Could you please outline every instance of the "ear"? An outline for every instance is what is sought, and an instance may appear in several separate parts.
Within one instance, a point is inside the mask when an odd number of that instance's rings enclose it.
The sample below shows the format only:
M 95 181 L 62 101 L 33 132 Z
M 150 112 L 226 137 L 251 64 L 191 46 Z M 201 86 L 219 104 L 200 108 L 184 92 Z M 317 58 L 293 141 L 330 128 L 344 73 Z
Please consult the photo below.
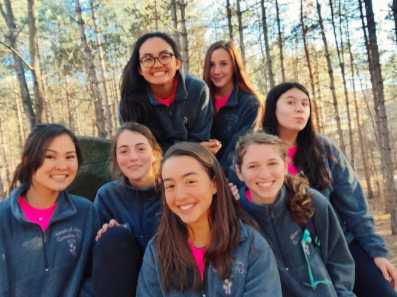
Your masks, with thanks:
M 176 69 L 179 70 L 181 68 L 182 62 L 180 59 L 175 59 L 176 61 Z
M 241 170 L 239 167 L 239 166 L 236 165 L 235 168 L 236 173 L 238 177 L 240 180 L 240 181 L 244 182 L 244 179 L 242 175 Z
M 215 178 L 211 181 L 211 187 L 212 193 L 213 195 L 217 193 L 217 182 Z
M 289 173 L 288 168 L 289 162 L 287 161 L 283 162 L 285 163 L 284 167 L 285 171 L 285 175 L 287 175 Z

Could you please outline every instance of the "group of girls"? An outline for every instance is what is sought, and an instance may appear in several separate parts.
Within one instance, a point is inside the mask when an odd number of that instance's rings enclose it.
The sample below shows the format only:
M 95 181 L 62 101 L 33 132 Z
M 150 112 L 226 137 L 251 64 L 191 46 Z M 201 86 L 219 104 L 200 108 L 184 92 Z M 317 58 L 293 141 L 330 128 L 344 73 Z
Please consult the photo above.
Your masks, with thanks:
M 10 196 L 0 204 L 0 296 L 268 296 L 396 296 L 397 272 L 388 260 L 384 242 L 375 232 L 373 219 L 368 213 L 364 194 L 355 174 L 345 157 L 331 140 L 313 130 L 309 93 L 298 83 L 284 83 L 273 88 L 267 96 L 264 116 L 262 104 L 249 82 L 239 55 L 231 42 L 217 42 L 210 47 L 205 58 L 203 81 L 181 72 L 181 56 L 173 40 L 165 33 L 149 33 L 139 38 L 123 74 L 119 112 L 121 126 L 114 138 L 111 149 L 111 167 L 116 180 L 100 188 L 93 204 L 83 198 L 68 194 L 65 190 L 75 177 L 82 160 L 78 142 L 70 131 L 57 124 L 37 125 L 29 136 L 13 179 Z M 263 131 L 252 131 L 263 124 Z

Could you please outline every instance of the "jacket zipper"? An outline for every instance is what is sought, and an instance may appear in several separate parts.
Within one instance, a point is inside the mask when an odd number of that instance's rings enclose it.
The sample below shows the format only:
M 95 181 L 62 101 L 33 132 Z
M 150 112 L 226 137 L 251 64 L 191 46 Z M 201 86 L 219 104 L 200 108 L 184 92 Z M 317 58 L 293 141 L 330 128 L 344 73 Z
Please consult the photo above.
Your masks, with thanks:
M 44 258 L 44 268 L 45 272 L 48 272 L 49 270 L 48 263 L 48 259 L 46 243 L 46 235 L 43 231 L 42 233 L 43 250 Z
M 286 270 L 287 270 L 288 272 L 289 268 L 287 264 L 286 258 L 283 251 L 282 246 L 277 233 L 276 230 L 274 223 L 274 216 L 273 207 L 270 207 L 269 210 L 271 219 L 271 223 L 273 230 L 273 231 L 275 235 L 277 244 Z

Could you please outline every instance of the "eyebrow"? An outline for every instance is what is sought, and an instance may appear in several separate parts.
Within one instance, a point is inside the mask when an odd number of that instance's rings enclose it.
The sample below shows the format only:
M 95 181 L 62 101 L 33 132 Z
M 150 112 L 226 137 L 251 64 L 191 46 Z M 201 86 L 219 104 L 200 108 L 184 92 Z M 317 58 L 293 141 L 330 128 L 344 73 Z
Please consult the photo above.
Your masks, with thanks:
M 250 161 L 252 162 L 248 162 L 247 165 L 258 163 L 257 161 Z M 277 160 L 278 161 L 280 159 L 276 158 L 272 158 L 266 161 L 270 161 Z
M 134 145 L 136 146 L 143 145 L 147 146 L 147 144 L 145 143 L 138 143 Z M 126 145 L 122 145 L 118 147 L 117 150 L 123 147 L 129 147 Z
M 50 149 L 45 150 L 48 151 L 55 153 L 59 153 L 57 151 Z M 66 154 L 72 153 L 76 153 L 76 151 L 70 151 L 66 152 Z
M 141 56 L 143 57 L 148 56 L 153 56 L 153 54 L 151 53 L 145 53 Z M 159 54 L 167 53 L 171 53 L 167 50 L 162 50 L 164 51 L 160 51 Z
M 285 98 L 286 99 L 292 98 L 295 99 L 300 99 L 295 97 L 291 95 Z M 309 100 L 309 98 L 303 98 L 305 99 L 301 99 L 304 100 Z
M 198 173 L 194 172 L 189 172 L 185 174 L 181 177 L 183 178 L 191 175 L 199 175 Z M 164 181 L 162 182 L 168 181 L 173 179 L 171 178 L 167 178 L 162 180 Z

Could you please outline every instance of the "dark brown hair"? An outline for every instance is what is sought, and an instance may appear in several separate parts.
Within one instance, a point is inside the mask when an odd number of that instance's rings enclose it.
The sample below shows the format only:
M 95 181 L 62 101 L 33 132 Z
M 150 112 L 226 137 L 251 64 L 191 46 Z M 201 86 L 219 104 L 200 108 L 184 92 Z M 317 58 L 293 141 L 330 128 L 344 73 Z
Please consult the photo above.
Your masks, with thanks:
M 153 165 L 152 170 L 150 173 L 153 177 L 156 184 L 159 182 L 160 176 L 160 165 L 162 158 L 162 151 L 156 139 L 150 130 L 146 126 L 133 122 L 127 122 L 122 125 L 117 131 L 113 139 L 111 147 L 111 157 L 110 170 L 114 178 L 118 178 L 122 176 L 122 173 L 118 165 L 116 151 L 117 153 L 117 142 L 119 135 L 125 131 L 129 131 L 138 133 L 144 136 L 148 141 L 152 149 L 155 156 L 157 157 Z
M 211 240 L 206 249 L 204 257 L 206 263 L 210 263 L 218 272 L 220 279 L 226 279 L 230 277 L 231 273 L 231 262 L 233 258 L 232 251 L 239 245 L 240 237 L 240 231 L 239 220 L 255 227 L 256 223 L 244 212 L 235 199 L 230 189 L 225 175 L 220 164 L 213 154 L 199 144 L 194 143 L 182 142 L 171 147 L 166 153 L 162 163 L 163 164 L 170 158 L 181 156 L 188 156 L 193 158 L 199 162 L 203 167 L 211 180 L 215 180 L 217 185 L 217 192 L 213 197 L 209 213 L 210 236 Z M 194 258 L 188 244 L 188 226 L 174 213 L 170 209 L 166 203 L 164 203 L 164 208 L 158 231 L 158 236 L 156 240 L 156 245 L 160 264 L 163 283 L 167 292 L 174 289 L 180 292 L 190 289 L 199 290 L 202 284 L 201 277 Z M 188 286 L 187 273 L 188 269 L 194 269 L 194 282 L 192 287 Z M 165 200 L 164 184 L 161 190 L 163 199 Z
M 303 130 L 299 131 L 297 139 L 297 150 L 294 156 L 293 161 L 294 166 L 306 176 L 309 181 L 311 187 L 319 191 L 326 189 L 330 184 L 330 177 L 323 160 L 323 156 L 324 150 L 319 142 L 313 125 L 311 103 L 310 106 L 310 113 L 308 121 Z M 272 135 L 280 136 L 278 129 L 279 125 L 276 114 L 276 105 L 280 96 L 291 89 L 296 88 L 305 93 L 310 100 L 309 94 L 306 88 L 300 84 L 295 82 L 286 82 L 273 87 L 268 94 L 265 105 L 265 113 L 263 121 L 263 130 Z
M 305 190 L 309 188 L 308 180 L 298 175 L 292 175 L 288 173 L 285 176 L 284 182 L 287 191 L 286 196 L 286 206 L 293 220 L 299 224 L 306 223 L 309 218 L 313 215 L 313 208 L 311 204 L 312 194 Z M 287 160 L 287 151 L 285 146 L 279 137 L 268 134 L 262 131 L 259 132 L 249 133 L 240 138 L 236 145 L 236 163 L 240 171 L 243 163 L 243 159 L 249 146 L 253 144 L 259 144 L 270 145 L 280 156 L 285 163 Z
M 10 192 L 17 187 L 18 183 L 28 183 L 29 188 L 32 184 L 32 175 L 42 166 L 45 156 L 45 152 L 51 143 L 55 138 L 64 134 L 68 135 L 71 139 L 75 146 L 76 154 L 79 168 L 83 161 L 83 160 L 80 148 L 76 137 L 70 130 L 59 124 L 42 124 L 35 126 L 29 135 L 24 146 L 20 162 L 15 171 L 13 177 L 9 190 Z
M 230 54 L 233 65 L 234 72 L 233 75 L 233 83 L 243 90 L 253 95 L 257 98 L 259 104 L 258 117 L 256 124 L 258 128 L 261 124 L 261 119 L 263 115 L 264 109 L 264 105 L 259 95 L 255 90 L 252 85 L 246 73 L 244 64 L 240 55 L 232 41 L 219 41 L 212 44 L 208 49 L 205 58 L 204 64 L 203 79 L 209 87 L 214 113 L 216 115 L 215 93 L 216 87 L 213 83 L 211 79 L 210 73 L 211 65 L 211 57 L 213 52 L 218 49 L 224 49 Z

